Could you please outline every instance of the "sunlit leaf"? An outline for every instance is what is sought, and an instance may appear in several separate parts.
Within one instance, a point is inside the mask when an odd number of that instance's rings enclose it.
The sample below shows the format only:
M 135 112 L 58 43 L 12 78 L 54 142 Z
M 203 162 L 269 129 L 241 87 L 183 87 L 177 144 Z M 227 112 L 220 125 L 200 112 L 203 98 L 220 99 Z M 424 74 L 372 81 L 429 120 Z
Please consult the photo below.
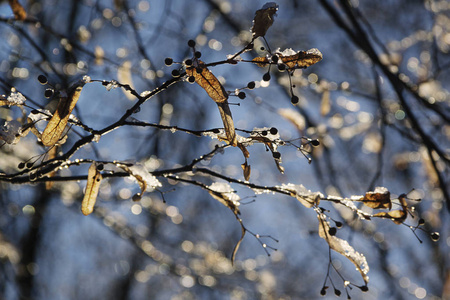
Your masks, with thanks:
M 44 146 L 52 146 L 56 144 L 59 140 L 66 126 L 69 119 L 70 115 L 76 104 L 79 98 L 84 83 L 78 83 L 70 92 L 67 96 L 61 95 L 57 108 L 42 134 L 42 142 Z
M 87 184 L 84 197 L 82 203 L 81 210 L 84 215 L 88 215 L 92 213 L 96 202 L 102 177 L 101 173 L 98 171 L 96 163 L 92 163 L 89 168 L 88 173 Z
M 405 211 L 401 210 L 392 210 L 394 211 L 386 212 L 382 212 L 374 214 L 373 217 L 388 218 L 392 220 L 395 223 L 399 225 L 403 223 L 405 220 L 407 216 L 407 214 Z
M 248 164 L 246 160 L 245 163 L 241 165 L 241 166 L 243 170 L 244 178 L 247 182 L 250 178 L 251 170 L 251 166 L 249 165 Z
M 299 68 L 306 68 L 313 65 L 322 60 L 323 56 L 321 52 L 318 49 L 314 48 L 306 51 L 300 51 L 294 54 L 285 56 L 287 55 L 283 54 L 288 52 L 285 51 L 281 52 L 276 52 L 280 59 L 286 66 L 288 70 L 293 70 Z M 251 60 L 261 67 L 265 67 L 269 63 L 269 59 L 265 57 L 257 57 Z
M 260 9 L 256 11 L 255 16 L 253 20 L 253 25 L 251 29 L 254 39 L 261 36 L 265 36 L 267 31 L 272 25 L 274 21 L 274 17 L 278 9 L 278 5 L 274 2 L 268 2 Z
M 384 208 L 385 209 L 391 209 L 392 205 L 390 197 L 390 193 L 387 188 L 383 187 L 376 187 L 374 191 L 368 192 L 361 199 L 366 206 L 376 209 Z
M 217 104 L 223 123 L 229 144 L 233 146 L 237 146 L 237 137 L 235 131 L 234 123 L 232 117 L 231 111 L 229 107 L 227 100 L 226 102 L 218 103 Z
M 196 66 L 187 68 L 186 72 L 188 76 L 194 76 L 195 82 L 201 86 L 215 102 L 220 103 L 224 102 L 228 99 L 228 95 L 222 85 L 219 81 L 214 75 L 206 66 L 202 61 L 198 61 L 198 65 Z
M 27 14 L 25 10 L 18 0 L 9 0 L 9 4 L 13 12 L 14 16 L 16 20 L 25 20 L 27 16 Z
M 186 72 L 188 76 L 192 76 L 195 78 L 195 82 L 200 85 L 217 104 L 219 109 L 220 114 L 224 125 L 229 144 L 236 146 L 237 144 L 235 129 L 230 108 L 229 107 L 227 99 L 228 99 L 228 94 L 225 90 L 222 85 L 212 72 L 208 70 L 208 69 L 202 61 L 198 61 L 198 64 L 192 67 L 187 68 Z
M 381 212 L 373 215 L 373 217 L 387 218 L 391 219 L 394 223 L 399 225 L 403 223 L 406 220 L 407 216 L 408 208 L 406 200 L 406 196 L 407 195 L 403 194 L 398 197 L 402 210 L 396 210 L 388 212 Z
M 366 259 L 364 255 L 358 252 L 345 240 L 341 239 L 329 234 L 330 230 L 330 226 L 324 214 L 318 214 L 319 224 L 319 236 L 327 241 L 331 249 L 343 255 L 348 259 L 354 264 L 361 275 L 366 285 L 369 281 L 368 273 L 369 271 L 369 266 Z

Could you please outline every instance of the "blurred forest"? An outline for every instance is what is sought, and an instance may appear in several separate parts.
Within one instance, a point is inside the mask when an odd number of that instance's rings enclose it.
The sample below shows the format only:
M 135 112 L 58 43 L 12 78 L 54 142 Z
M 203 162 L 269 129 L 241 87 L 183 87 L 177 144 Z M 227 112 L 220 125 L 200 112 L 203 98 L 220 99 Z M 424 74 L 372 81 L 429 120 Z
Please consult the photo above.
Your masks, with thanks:
M 275 3 L 229 0 L 114 0 L 11 0 L 0 2 L 0 193 L 0 299 L 333 299 L 338 296 L 356 299 L 450 299 L 450 96 L 450 2 L 442 0 L 394 0 L 370 1 L 348 0 L 280 0 Z

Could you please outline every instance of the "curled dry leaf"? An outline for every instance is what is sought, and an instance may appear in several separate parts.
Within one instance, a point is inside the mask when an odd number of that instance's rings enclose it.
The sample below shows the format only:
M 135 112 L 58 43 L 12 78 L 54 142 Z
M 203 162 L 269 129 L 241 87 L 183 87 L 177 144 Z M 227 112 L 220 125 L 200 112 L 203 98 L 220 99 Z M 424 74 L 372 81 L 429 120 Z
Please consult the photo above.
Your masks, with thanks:
M 13 12 L 14 16 L 16 20 L 20 20 L 22 21 L 26 19 L 27 15 L 26 11 L 25 10 L 18 0 L 9 0 L 9 4 Z
M 236 216 L 240 214 L 239 208 L 240 202 L 239 204 L 240 198 L 231 187 L 228 183 L 215 182 L 209 186 L 209 192 L 212 197 L 227 207 L 232 210 L 232 211 Z
M 287 69 L 291 71 L 298 68 L 306 68 L 313 65 L 322 60 L 323 56 L 321 52 L 318 49 L 314 48 L 306 51 L 300 51 L 295 54 L 290 55 L 286 56 L 282 52 L 278 52 L 279 59 L 287 66 Z M 261 67 L 265 67 L 269 63 L 269 59 L 266 57 L 257 57 L 251 60 Z
M 244 179 L 247 181 L 249 181 L 251 172 L 251 166 L 249 165 L 248 164 L 246 160 L 245 163 L 241 165 L 242 169 L 243 169 Z
M 407 216 L 407 209 L 408 209 L 406 201 L 406 196 L 407 195 L 403 194 L 398 198 L 402 208 L 402 210 L 395 210 L 388 212 L 381 212 L 373 215 L 373 217 L 387 218 L 391 219 L 394 223 L 399 225 L 403 223 L 406 220 Z
M 228 104 L 228 95 L 222 85 L 212 72 L 207 69 L 206 65 L 202 61 L 198 61 L 197 65 L 186 69 L 187 76 L 192 76 L 195 78 L 195 82 L 202 87 L 213 100 L 217 103 L 218 107 L 224 126 L 228 140 L 229 144 L 233 146 L 237 146 L 237 139 L 235 131 L 234 124 L 232 117 L 231 111 Z
M 102 177 L 101 173 L 98 170 L 95 162 L 90 165 L 88 172 L 87 184 L 84 197 L 82 203 L 81 210 L 84 215 L 88 215 L 92 213 L 95 205 Z
M 216 103 L 220 103 L 224 102 L 228 99 L 228 95 L 222 85 L 210 70 L 206 66 L 203 62 L 199 60 L 197 66 L 190 67 L 186 69 L 187 76 L 192 76 L 195 78 L 195 82 L 201 86 Z
M 81 82 L 76 84 L 71 90 L 67 96 L 61 95 L 57 108 L 55 112 L 44 130 L 42 134 L 42 142 L 44 146 L 52 146 L 56 144 L 59 140 L 66 126 L 69 119 L 70 115 L 76 104 L 80 96 L 81 91 L 84 85 L 85 84 Z
M 368 273 L 369 271 L 369 266 L 366 259 L 364 255 L 358 252 L 345 240 L 336 237 L 329 234 L 330 227 L 329 223 L 326 219 L 325 215 L 321 213 L 318 215 L 319 223 L 319 236 L 327 241 L 331 249 L 343 255 L 348 259 L 354 264 L 361 275 L 366 285 L 369 281 Z
M 378 209 L 382 208 L 387 209 L 391 209 L 392 205 L 390 197 L 390 193 L 387 188 L 383 187 L 376 187 L 374 191 L 368 192 L 361 199 L 365 205 L 374 209 Z
M 274 17 L 278 9 L 278 5 L 274 2 L 268 2 L 260 9 L 255 12 L 255 16 L 253 21 L 253 25 L 251 29 L 253 35 L 253 39 L 256 39 L 257 37 L 264 36 L 269 28 L 271 27 L 274 21 Z

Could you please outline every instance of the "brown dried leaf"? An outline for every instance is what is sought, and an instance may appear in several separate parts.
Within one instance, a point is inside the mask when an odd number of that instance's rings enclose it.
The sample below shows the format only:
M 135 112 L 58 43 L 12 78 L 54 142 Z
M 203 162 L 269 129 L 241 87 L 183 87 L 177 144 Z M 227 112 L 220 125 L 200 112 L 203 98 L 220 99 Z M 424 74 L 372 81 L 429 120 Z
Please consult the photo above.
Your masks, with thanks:
M 102 179 L 102 175 L 100 173 L 97 169 L 96 163 L 92 163 L 88 171 L 88 176 L 86 189 L 81 208 L 83 215 L 90 215 L 93 211 L 99 190 L 100 184 Z
M 268 2 L 260 9 L 256 11 L 251 30 L 253 34 L 254 39 L 261 36 L 265 36 L 267 31 L 272 25 L 274 21 L 274 17 L 278 9 L 278 5 L 274 2 Z
M 220 103 L 224 102 L 228 99 L 228 95 L 222 85 L 214 75 L 206 66 L 202 61 L 199 61 L 197 67 L 190 67 L 186 69 L 187 76 L 194 76 L 195 82 L 201 86 L 216 103 Z
M 56 110 L 43 132 L 42 135 L 42 142 L 44 146 L 52 146 L 56 144 L 59 140 L 66 126 L 71 113 L 75 106 L 79 98 L 83 85 L 84 84 L 74 87 L 67 97 L 61 96 Z
M 326 221 L 326 217 L 323 213 L 318 215 L 319 223 L 319 236 L 324 239 L 329 245 L 331 249 L 341 254 L 351 261 L 356 267 L 363 279 L 366 284 L 369 282 L 368 271 L 369 273 L 369 266 L 366 259 L 364 255 L 358 252 L 345 240 L 336 237 L 329 234 L 330 226 L 328 221 Z
M 18 0 L 9 0 L 9 4 L 12 10 L 16 20 L 25 20 L 27 16 L 27 14 L 25 10 Z
M 399 225 L 403 223 L 405 220 L 407 216 L 406 212 L 402 210 L 393 210 L 395 211 L 385 212 L 381 212 L 373 215 L 373 217 L 387 218 L 391 219 L 394 223 Z
M 306 51 L 300 51 L 297 53 L 293 55 L 285 56 L 280 55 L 280 59 L 284 62 L 283 63 L 287 65 L 288 69 L 292 70 L 296 68 L 306 68 L 319 62 L 323 57 L 322 53 L 318 50 L 318 49 L 314 48 Z
M 361 202 L 362 200 L 364 204 L 365 205 L 374 209 L 378 209 L 382 208 L 387 209 L 391 209 L 392 205 L 390 197 L 390 193 L 386 188 L 382 187 L 376 187 L 374 191 L 367 192 L 364 197 L 361 198 Z
M 236 136 L 234 124 L 229 106 L 227 101 L 221 103 L 217 103 L 219 110 L 224 126 L 228 141 L 229 144 L 233 146 L 237 146 L 237 136 Z
M 186 69 L 187 76 L 194 76 L 196 83 L 200 85 L 217 104 L 219 109 L 226 133 L 228 139 L 228 143 L 233 146 L 237 146 L 237 139 L 235 131 L 234 124 L 229 106 L 227 101 L 228 95 L 222 85 L 214 75 L 211 71 L 208 70 L 206 66 L 202 61 L 198 61 L 198 65 L 195 67 L 190 67 Z
M 249 165 L 248 164 L 246 160 L 245 163 L 241 165 L 242 169 L 243 169 L 244 179 L 247 181 L 249 181 L 251 172 L 251 166 Z
M 391 219 L 394 223 L 399 225 L 403 223 L 406 220 L 407 216 L 407 212 L 408 208 L 406 200 L 406 196 L 405 194 L 401 194 L 398 198 L 402 208 L 402 210 L 396 210 L 388 212 L 381 212 L 374 215 L 372 216 L 374 217 L 387 218 Z
M 290 55 L 286 55 L 285 56 L 286 52 L 276 52 L 279 58 L 287 67 L 287 69 L 291 71 L 298 68 L 306 68 L 313 65 L 322 60 L 323 56 L 321 52 L 318 49 L 314 48 L 306 51 L 300 51 L 295 54 Z M 256 63 L 260 67 L 265 67 L 270 61 L 265 57 L 255 57 L 252 61 Z M 289 49 L 289 53 L 294 50 Z
M 251 61 L 258 63 L 256 64 L 260 67 L 265 67 L 269 62 L 267 58 L 265 57 L 256 57 Z

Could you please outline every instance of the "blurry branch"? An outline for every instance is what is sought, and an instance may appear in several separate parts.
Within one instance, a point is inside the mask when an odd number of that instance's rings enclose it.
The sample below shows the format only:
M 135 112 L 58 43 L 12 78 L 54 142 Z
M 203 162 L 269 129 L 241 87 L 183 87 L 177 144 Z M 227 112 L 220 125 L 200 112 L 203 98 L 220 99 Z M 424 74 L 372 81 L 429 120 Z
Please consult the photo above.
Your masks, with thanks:
M 419 103 L 432 110 L 448 123 L 450 121 L 450 117 L 445 114 L 446 110 L 438 105 L 432 104 L 426 99 L 420 97 L 414 89 L 399 78 L 399 74 L 391 71 L 388 66 L 380 61 L 379 56 L 371 43 L 367 34 L 358 20 L 355 11 L 357 10 L 346 0 L 340 0 L 339 2 L 342 8 L 344 14 L 351 23 L 346 22 L 336 8 L 333 8 L 331 4 L 326 0 L 320 0 L 321 4 L 340 28 L 344 30 L 351 40 L 367 54 L 375 65 L 378 66 L 390 82 L 407 117 L 410 121 L 412 127 L 419 136 L 426 147 L 432 161 L 433 166 L 439 180 L 439 184 L 447 202 L 447 207 L 450 212 L 450 195 L 448 190 L 448 186 L 441 172 L 437 167 L 436 160 L 432 154 L 435 151 L 445 163 L 450 166 L 450 159 L 447 155 L 430 136 L 421 125 L 421 123 L 413 112 L 411 106 L 405 97 L 405 91 L 412 95 Z

